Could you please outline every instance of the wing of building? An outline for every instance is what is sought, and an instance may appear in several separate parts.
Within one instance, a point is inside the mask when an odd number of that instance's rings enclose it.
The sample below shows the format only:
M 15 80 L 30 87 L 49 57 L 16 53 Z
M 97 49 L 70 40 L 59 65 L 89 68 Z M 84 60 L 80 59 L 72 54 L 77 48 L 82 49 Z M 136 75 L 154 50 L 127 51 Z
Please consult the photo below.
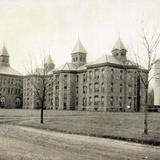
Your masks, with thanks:
M 23 82 L 23 78 L 22 74 L 17 71 L 10 66 L 9 61 L 9 54 L 4 44 L 3 47 L 0 52 L 0 107 L 3 108 L 22 108 L 22 102 Z

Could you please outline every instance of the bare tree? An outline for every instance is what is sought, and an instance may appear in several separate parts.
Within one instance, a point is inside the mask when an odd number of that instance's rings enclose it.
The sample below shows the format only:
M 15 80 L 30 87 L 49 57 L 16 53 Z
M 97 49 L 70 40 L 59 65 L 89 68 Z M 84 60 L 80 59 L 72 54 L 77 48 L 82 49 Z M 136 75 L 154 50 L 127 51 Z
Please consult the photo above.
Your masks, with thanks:
M 160 75 L 160 72 L 152 73 L 151 75 L 151 70 L 152 72 L 153 68 L 157 61 L 157 51 L 160 45 L 160 32 L 155 31 L 152 33 L 146 31 L 144 27 L 142 27 L 142 29 L 140 33 L 139 32 L 140 40 L 141 38 L 143 49 L 144 47 L 143 54 L 144 52 L 143 57 L 145 57 L 146 58 L 142 60 L 138 55 L 138 52 L 135 52 L 136 59 L 139 70 L 139 74 L 140 80 L 143 84 L 146 92 L 145 100 L 144 115 L 144 134 L 148 134 L 148 112 L 149 98 L 148 94 L 149 84 L 151 80 L 155 78 L 159 75 Z M 147 74 L 148 76 L 146 77 L 142 75 L 143 70 L 141 70 L 141 66 L 142 62 L 144 65 L 144 61 L 145 63 Z
M 48 91 L 47 86 L 48 88 L 49 83 L 53 83 L 52 80 L 53 80 L 52 77 L 54 75 L 50 74 L 49 76 L 48 72 L 50 71 L 47 65 L 48 65 L 46 60 L 45 57 L 42 61 L 41 67 L 37 67 L 36 65 L 36 69 L 33 69 L 32 64 L 32 60 L 31 63 L 31 70 L 29 71 L 27 71 L 30 76 L 30 80 L 32 88 L 32 90 L 34 97 L 32 97 L 36 103 L 33 105 L 36 105 L 36 108 L 40 108 L 40 123 L 44 123 L 44 109 L 46 109 L 46 100 L 48 95 Z

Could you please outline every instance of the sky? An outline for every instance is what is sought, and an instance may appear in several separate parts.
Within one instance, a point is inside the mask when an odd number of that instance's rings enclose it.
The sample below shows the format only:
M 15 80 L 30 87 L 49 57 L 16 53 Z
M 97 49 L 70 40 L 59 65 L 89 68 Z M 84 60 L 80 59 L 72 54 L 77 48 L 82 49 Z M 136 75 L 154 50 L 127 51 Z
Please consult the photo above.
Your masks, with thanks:
M 132 47 L 137 45 L 139 39 L 137 34 L 142 23 L 146 25 L 149 32 L 160 27 L 160 0 L 13 0 L 0 0 L 0 48 L 4 43 L 10 55 L 10 62 L 12 67 L 25 74 L 25 67 L 30 64 L 31 59 L 37 64 L 39 64 L 40 58 L 49 54 L 50 54 L 56 66 L 57 67 L 67 62 L 71 62 L 71 51 L 79 37 L 87 52 L 88 62 L 106 54 L 111 54 L 110 52 L 112 49 L 119 36 L 128 50 L 128 55 L 132 55 Z M 142 52 L 139 53 L 143 56 Z

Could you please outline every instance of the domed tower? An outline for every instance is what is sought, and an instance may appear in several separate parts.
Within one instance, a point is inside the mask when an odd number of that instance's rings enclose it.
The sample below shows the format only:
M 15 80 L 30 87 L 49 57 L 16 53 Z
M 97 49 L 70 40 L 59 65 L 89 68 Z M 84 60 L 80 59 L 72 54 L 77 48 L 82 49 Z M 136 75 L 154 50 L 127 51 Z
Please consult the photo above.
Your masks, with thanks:
M 7 50 L 4 44 L 2 50 L 0 53 L 0 66 L 10 66 L 9 61 L 9 55 Z
M 78 39 L 73 49 L 71 55 L 72 53 L 72 63 L 74 63 L 78 65 L 78 66 L 82 66 L 82 65 L 86 64 L 86 59 L 87 53 L 84 47 L 79 39 Z
M 47 57 L 47 59 L 45 64 L 45 68 L 47 72 L 48 72 L 55 68 L 55 64 L 54 64 L 52 59 L 50 55 Z
M 127 58 L 126 55 L 127 51 L 123 43 L 120 38 L 119 38 L 115 44 L 112 50 L 112 52 L 113 56 L 114 56 L 119 60 L 124 62 L 124 60 L 125 62 Z

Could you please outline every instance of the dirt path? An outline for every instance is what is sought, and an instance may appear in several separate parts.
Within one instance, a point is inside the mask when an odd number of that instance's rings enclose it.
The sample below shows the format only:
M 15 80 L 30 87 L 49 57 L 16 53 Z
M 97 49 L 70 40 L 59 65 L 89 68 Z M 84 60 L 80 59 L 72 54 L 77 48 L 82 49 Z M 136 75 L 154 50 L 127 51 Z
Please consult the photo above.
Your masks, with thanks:
M 107 139 L 92 137 L 66 134 L 41 130 L 30 128 L 8 125 L 0 125 L 0 160 L 145 160 L 143 159 L 151 160 L 160 160 L 160 147 L 155 147 L 133 143 L 131 143 L 120 141 Z

